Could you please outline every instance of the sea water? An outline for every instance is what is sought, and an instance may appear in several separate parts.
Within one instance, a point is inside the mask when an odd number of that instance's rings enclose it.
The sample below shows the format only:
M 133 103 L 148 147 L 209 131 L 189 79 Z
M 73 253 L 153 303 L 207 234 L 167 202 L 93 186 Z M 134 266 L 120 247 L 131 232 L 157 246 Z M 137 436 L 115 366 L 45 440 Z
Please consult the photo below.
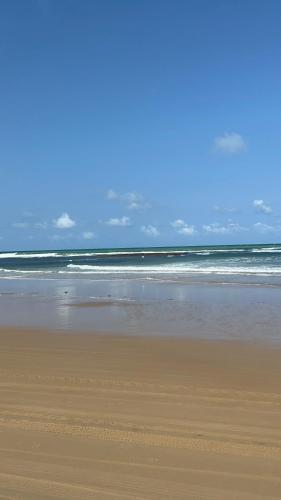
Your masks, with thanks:
M 219 338 L 281 342 L 281 245 L 269 245 L 254 245 L 113 249 L 101 249 L 19 252 L 0 252 L 0 323 L 6 325 L 44 327 L 71 330 L 83 329 L 102 332 L 151 335 L 176 335 L 200 338 Z M 91 303 L 93 307 L 75 307 L 79 304 Z M 94 307 L 101 303 L 103 307 Z
M 156 279 L 161 281 L 170 280 L 200 281 L 233 282 L 281 285 L 281 244 L 273 245 L 246 245 L 224 246 L 179 247 L 103 249 L 47 251 L 33 252 L 10 252 L 0 253 L 0 277 L 7 278 L 24 278 L 36 276 L 42 278 L 95 278 L 111 279 L 123 277 L 127 278 Z

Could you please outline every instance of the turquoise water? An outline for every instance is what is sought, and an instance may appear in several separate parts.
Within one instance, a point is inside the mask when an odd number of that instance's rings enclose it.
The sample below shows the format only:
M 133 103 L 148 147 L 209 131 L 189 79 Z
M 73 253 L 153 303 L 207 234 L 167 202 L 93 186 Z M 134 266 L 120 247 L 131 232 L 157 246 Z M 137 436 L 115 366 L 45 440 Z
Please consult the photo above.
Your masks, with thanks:
M 156 279 L 161 280 L 207 280 L 223 282 L 225 280 L 243 282 L 248 279 L 252 282 L 274 284 L 278 285 L 281 281 L 281 244 L 274 244 L 270 245 L 247 245 L 184 247 L 118 248 L 99 249 L 21 252 L 0 252 L 0 278 L 25 278 L 29 277 L 52 278 L 101 278 L 105 279 L 124 278 Z

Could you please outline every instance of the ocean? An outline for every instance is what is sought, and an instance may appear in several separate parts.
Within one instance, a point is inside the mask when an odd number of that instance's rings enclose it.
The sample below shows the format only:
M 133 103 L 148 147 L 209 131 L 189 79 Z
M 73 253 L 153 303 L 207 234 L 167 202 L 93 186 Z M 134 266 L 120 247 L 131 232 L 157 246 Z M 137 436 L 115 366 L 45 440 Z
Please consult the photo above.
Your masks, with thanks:
M 195 338 L 249 340 L 281 343 L 281 244 L 266 245 L 244 245 L 220 246 L 102 249 L 19 252 L 0 252 L 0 324 L 8 326 L 39 327 L 55 329 L 96 331 L 106 333 L 123 333 L 131 335 L 154 335 L 185 336 Z
M 60 278 L 122 279 L 126 279 L 196 281 L 209 281 L 227 284 L 233 282 L 264 284 L 280 286 L 281 282 L 281 244 L 250 245 L 179 247 L 123 248 L 46 251 L 20 252 L 0 252 L 0 278 L 10 278 L 17 279 L 33 277 L 42 278 Z

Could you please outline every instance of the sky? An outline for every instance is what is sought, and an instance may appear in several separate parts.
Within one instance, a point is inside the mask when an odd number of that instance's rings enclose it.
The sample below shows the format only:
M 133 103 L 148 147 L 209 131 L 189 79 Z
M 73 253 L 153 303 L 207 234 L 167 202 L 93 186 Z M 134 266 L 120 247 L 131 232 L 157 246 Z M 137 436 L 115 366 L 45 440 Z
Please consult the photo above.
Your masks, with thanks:
M 160 246 L 281 242 L 281 68 L 280 61 L 281 39 L 281 2 L 277 0 L 97 0 L 0 0 L 0 114 L 0 250 L 29 249 Z

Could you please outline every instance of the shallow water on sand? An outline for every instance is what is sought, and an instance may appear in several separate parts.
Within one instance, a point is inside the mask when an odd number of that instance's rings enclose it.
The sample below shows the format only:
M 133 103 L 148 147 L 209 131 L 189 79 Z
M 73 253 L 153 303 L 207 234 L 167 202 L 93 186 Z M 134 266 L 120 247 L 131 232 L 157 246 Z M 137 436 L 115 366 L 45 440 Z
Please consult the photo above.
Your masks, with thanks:
M 206 284 L 168 283 L 127 279 L 103 280 L 56 279 L 46 280 L 29 278 L 18 280 L 0 280 L 0 321 L 2 325 L 72 330 L 87 330 L 135 335 L 152 335 L 181 336 L 197 338 L 220 339 L 255 340 L 281 343 L 281 291 L 279 287 Z

